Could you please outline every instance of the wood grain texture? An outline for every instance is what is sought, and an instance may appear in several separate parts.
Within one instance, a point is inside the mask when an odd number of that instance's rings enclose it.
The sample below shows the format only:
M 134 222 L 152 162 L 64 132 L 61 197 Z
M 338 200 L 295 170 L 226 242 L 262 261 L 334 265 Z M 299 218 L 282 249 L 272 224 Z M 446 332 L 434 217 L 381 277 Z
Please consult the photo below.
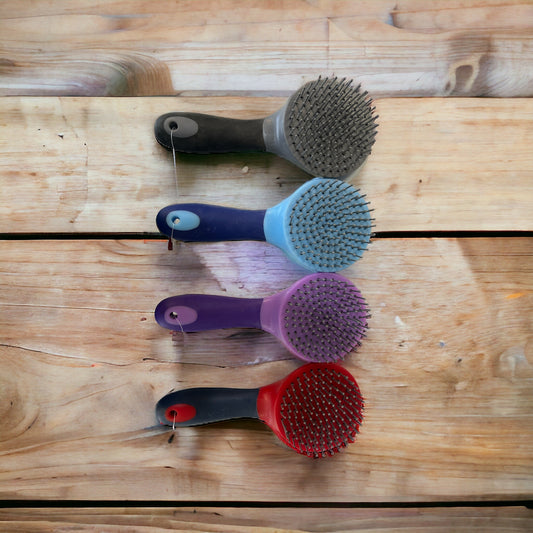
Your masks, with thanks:
M 322 532 L 326 531 L 395 533 L 409 531 L 421 531 L 467 533 L 477 530 L 487 533 L 515 533 L 530 532 L 533 524 L 533 511 L 522 507 L 507 507 L 485 508 L 467 507 L 462 509 L 452 508 L 416 508 L 352 509 L 332 508 L 328 509 L 306 508 L 287 509 L 274 507 L 261 509 L 251 507 L 237 508 L 225 507 L 161 508 L 73 509 L 65 508 L 53 509 L 25 508 L 10 510 L 0 509 L 0 526 L 4 533 L 18 533 L 22 531 L 30 533 L 51 532 L 61 530 L 92 531 L 103 528 L 106 532 L 141 531 L 161 532 L 166 531 L 181 532 L 198 531 L 244 533 Z
M 241 2 L 237 0 L 210 0 L 145 2 L 141 0 L 115 1 L 100 3 L 81 1 L 68 3 L 25 0 L 0 4 L 0 95 L 120 95 L 218 94 L 277 95 L 296 90 L 304 80 L 329 73 L 356 78 L 375 96 L 533 96 L 533 75 L 530 67 L 533 54 L 533 7 L 528 0 L 487 0 L 422 2 L 418 0 L 390 0 L 341 2 L 334 0 L 303 1 L 299 0 Z
M 262 250 L 260 243 L 189 246 L 173 254 L 160 241 L 3 241 L 0 262 L 0 407 L 0 498 L 30 499 L 355 502 L 526 499 L 533 493 L 533 347 L 532 238 L 496 239 L 389 239 L 376 241 L 362 260 L 343 273 L 358 285 L 372 309 L 371 329 L 362 347 L 344 362 L 357 379 L 366 399 L 366 418 L 358 441 L 341 454 L 324 461 L 312 461 L 284 448 L 267 428 L 257 422 L 241 421 L 169 432 L 155 426 L 154 403 L 172 388 L 215 386 L 255 387 L 281 378 L 298 365 L 269 334 L 248 330 L 235 330 L 173 338 L 153 321 L 153 308 L 162 297 L 183 292 L 206 292 L 249 297 L 266 295 L 284 288 L 301 276 L 274 250 Z
M 153 240 L 155 212 L 177 199 L 171 155 L 154 143 L 153 122 L 159 114 L 172 110 L 196 111 L 245 118 L 265 117 L 306 81 L 330 74 L 356 79 L 376 100 L 381 126 L 371 158 L 349 182 L 363 189 L 374 206 L 377 232 L 533 231 L 533 100 L 515 98 L 533 96 L 533 3 L 529 0 L 282 0 L 88 1 L 22 0 L 0 3 L 0 500 L 17 507 L 17 499 L 50 500 L 78 508 L 0 508 L 0 531 L 310 531 L 531 531 L 532 511 L 523 507 L 427 507 L 428 502 L 506 502 L 533 498 L 533 282 L 531 238 L 377 239 L 361 261 L 343 273 L 358 284 L 372 308 L 371 328 L 363 346 L 345 361 L 366 395 L 366 418 L 358 442 L 326 462 L 308 461 L 283 447 L 261 423 L 241 421 L 171 433 L 155 426 L 154 403 L 170 389 L 192 386 L 258 386 L 283 377 L 299 364 L 268 333 L 241 329 L 173 336 L 155 324 L 152 311 L 159 300 L 171 294 L 196 291 L 239 296 L 266 296 L 289 285 L 305 274 L 287 262 L 278 249 L 259 243 L 182 245 L 177 253 L 167 252 L 165 242 Z M 285 160 L 266 154 L 231 154 L 213 157 L 178 156 L 180 199 L 260 209 L 280 202 L 308 178 Z M 96 501 L 138 500 L 139 508 L 88 508 Z M 382 508 L 345 508 L 341 503 L 374 502 Z M 391 508 L 387 502 L 419 502 L 420 508 Z M 66 234 L 68 240 L 48 240 L 56 233 Z M 136 239 L 109 239 L 126 232 Z M 169 507 L 179 502 L 200 507 Z
M 243 118 L 266 116 L 283 105 L 284 98 L 219 97 L 215 98 L 49 98 L 5 97 L 0 102 L 0 233 L 94 232 L 113 233 L 156 232 L 155 215 L 161 208 L 177 201 L 171 153 L 158 146 L 153 133 L 153 123 L 160 114 L 173 110 L 187 110 Z M 380 124 L 372 155 L 350 182 L 367 194 L 375 213 L 377 231 L 533 230 L 533 99 L 386 99 L 376 101 Z M 287 161 L 270 154 L 231 154 L 210 156 L 178 155 L 180 200 L 209 203 L 254 209 L 272 207 L 296 190 L 309 177 Z

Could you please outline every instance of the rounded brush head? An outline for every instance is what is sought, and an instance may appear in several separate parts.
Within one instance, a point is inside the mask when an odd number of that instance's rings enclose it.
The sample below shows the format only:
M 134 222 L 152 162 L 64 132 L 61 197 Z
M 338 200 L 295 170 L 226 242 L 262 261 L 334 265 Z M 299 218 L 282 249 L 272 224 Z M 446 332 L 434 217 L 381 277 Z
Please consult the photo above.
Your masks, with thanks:
M 360 345 L 367 329 L 368 310 L 365 300 L 355 285 L 341 275 L 332 273 L 320 273 L 306 276 L 281 293 L 281 301 L 273 308 L 265 304 L 269 299 L 265 299 L 261 312 L 261 324 L 276 324 L 271 329 L 265 328 L 275 334 L 294 355 L 306 361 L 319 362 L 333 362 L 342 359 Z
M 283 217 L 284 237 L 284 250 L 290 259 L 308 270 L 316 272 L 335 272 L 348 267 L 360 258 L 370 242 L 372 231 L 372 220 L 366 199 L 356 188 L 340 180 L 321 178 L 316 178 L 302 186 L 289 198 L 289 203 Z M 267 223 L 264 234 L 268 233 Z
M 258 409 L 259 417 L 265 420 L 282 441 L 297 452 L 315 458 L 330 456 L 342 450 L 349 443 L 355 441 L 363 416 L 364 401 L 357 383 L 349 372 L 338 364 L 314 364 L 305 365 L 294 371 L 282 381 L 270 408 L 273 414 L 263 413 L 261 390 L 258 399 Z
M 351 80 L 332 78 L 319 78 L 304 85 L 291 96 L 286 105 L 284 117 L 284 135 L 293 157 L 299 166 L 314 176 L 333 177 L 346 177 L 356 170 L 370 153 L 375 140 L 377 124 L 371 99 L 366 91 L 362 92 L 359 86 L 354 87 Z

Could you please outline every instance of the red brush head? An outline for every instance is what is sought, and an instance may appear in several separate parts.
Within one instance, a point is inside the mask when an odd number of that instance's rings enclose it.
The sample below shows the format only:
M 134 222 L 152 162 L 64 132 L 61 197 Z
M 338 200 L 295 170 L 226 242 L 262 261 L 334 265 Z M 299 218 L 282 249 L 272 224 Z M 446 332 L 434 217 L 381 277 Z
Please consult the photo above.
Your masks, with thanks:
M 312 457 L 324 457 L 333 455 L 355 439 L 362 421 L 364 402 L 356 381 L 348 371 L 336 363 L 311 363 L 297 369 L 284 379 L 260 389 L 257 404 L 257 409 L 260 419 L 267 423 L 282 441 L 297 452 Z

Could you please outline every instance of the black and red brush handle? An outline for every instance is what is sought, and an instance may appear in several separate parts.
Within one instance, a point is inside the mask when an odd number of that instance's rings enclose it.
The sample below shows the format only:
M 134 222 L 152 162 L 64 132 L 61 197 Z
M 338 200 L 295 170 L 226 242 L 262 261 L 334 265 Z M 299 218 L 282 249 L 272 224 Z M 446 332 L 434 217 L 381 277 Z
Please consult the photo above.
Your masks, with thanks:
M 257 410 L 258 389 L 209 388 L 193 388 L 172 392 L 161 399 L 158 403 L 156 409 L 156 414 L 161 424 L 175 427 L 187 427 L 240 418 L 259 418 Z

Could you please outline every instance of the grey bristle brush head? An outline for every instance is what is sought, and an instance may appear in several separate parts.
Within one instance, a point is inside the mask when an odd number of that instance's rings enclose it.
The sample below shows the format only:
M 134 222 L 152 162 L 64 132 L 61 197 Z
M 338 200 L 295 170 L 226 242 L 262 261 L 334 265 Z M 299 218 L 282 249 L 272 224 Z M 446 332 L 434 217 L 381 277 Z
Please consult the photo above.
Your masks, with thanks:
M 370 153 L 375 140 L 377 124 L 372 101 L 367 92 L 352 84 L 352 79 L 320 78 L 305 84 L 291 96 L 282 108 L 266 118 L 247 120 L 232 119 L 196 113 L 167 113 L 156 120 L 154 128 L 157 141 L 167 149 L 181 152 L 202 154 L 236 152 L 271 152 L 288 160 L 311 175 L 329 178 L 345 178 L 359 168 Z

